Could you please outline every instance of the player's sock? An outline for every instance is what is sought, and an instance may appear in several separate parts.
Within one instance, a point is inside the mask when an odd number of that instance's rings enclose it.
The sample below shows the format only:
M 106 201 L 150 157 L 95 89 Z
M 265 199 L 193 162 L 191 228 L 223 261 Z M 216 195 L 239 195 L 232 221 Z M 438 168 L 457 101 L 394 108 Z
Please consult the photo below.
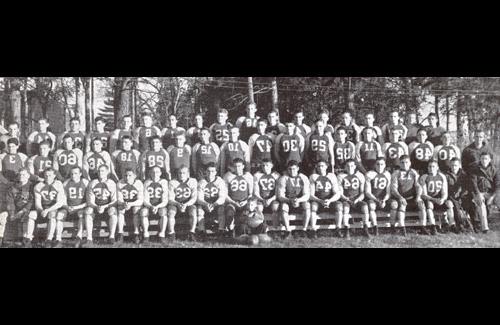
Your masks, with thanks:
M 109 218 L 109 230 L 110 232 L 109 239 L 115 239 L 115 235 L 117 227 L 118 218 L 117 215 L 111 215 Z
M 350 237 L 351 234 L 350 233 L 350 228 L 348 227 L 346 227 L 344 233 L 344 238 L 349 239 L 350 239 L 351 235 Z
M 379 234 L 378 227 L 379 226 L 375 225 L 373 227 L 373 232 L 374 236 L 378 236 Z
M 49 218 L 48 223 L 47 240 L 47 241 L 51 241 L 53 240 L 56 229 L 56 222 L 55 218 Z
M 366 237 L 370 237 L 368 225 L 365 224 L 363 227 L 363 232 L 365 236 Z
M 83 222 L 84 224 L 83 218 L 79 218 L 78 221 L 78 229 L 76 237 L 81 240 L 83 237 Z
M 56 241 L 62 241 L 62 236 L 64 228 L 64 222 L 61 220 L 57 220 L 56 223 Z

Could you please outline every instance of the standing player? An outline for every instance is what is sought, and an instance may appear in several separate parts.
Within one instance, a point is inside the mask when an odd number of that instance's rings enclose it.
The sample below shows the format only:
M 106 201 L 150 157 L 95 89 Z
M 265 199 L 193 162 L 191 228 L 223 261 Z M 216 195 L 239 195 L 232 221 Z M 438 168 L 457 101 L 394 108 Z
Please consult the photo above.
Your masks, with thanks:
M 357 170 L 356 163 L 353 159 L 346 161 L 345 168 L 345 172 L 340 174 L 338 179 L 341 190 L 341 196 L 340 196 L 343 207 L 342 211 L 342 215 L 343 226 L 345 229 L 345 238 L 350 238 L 350 229 L 349 220 L 351 217 L 351 211 L 356 210 L 363 214 L 363 227 L 365 236 L 369 237 L 370 216 L 367 203 L 364 202 L 365 194 L 365 176 Z M 342 226 L 341 222 L 339 227 Z
M 67 204 L 62 208 L 66 211 L 67 219 L 72 220 L 78 220 L 78 226 L 76 238 L 75 248 L 81 247 L 83 236 L 85 218 L 86 198 L 86 194 L 89 182 L 87 179 L 82 178 L 82 171 L 80 167 L 73 167 L 71 170 L 71 178 L 66 180 L 63 185 L 65 190 L 65 194 L 67 199 Z M 87 228 L 87 232 L 91 232 L 93 229 Z
M 184 128 L 178 126 L 178 121 L 176 115 L 173 114 L 168 116 L 168 127 L 164 128 L 162 131 L 162 139 L 163 147 L 166 149 L 175 144 L 176 139 L 178 134 L 182 133 L 185 137 L 185 132 L 186 132 Z
M 380 145 L 383 145 L 384 143 L 381 127 L 374 125 L 375 119 L 374 113 L 370 112 L 370 113 L 365 114 L 365 123 L 366 125 L 362 127 L 361 135 L 360 140 L 363 141 L 367 141 L 366 132 L 370 129 L 372 130 L 373 134 L 373 140 L 374 140 L 380 143 Z
M 68 133 L 63 139 L 62 148 L 57 150 L 54 156 L 53 163 L 53 168 L 56 170 L 59 180 L 64 181 L 71 177 L 71 170 L 76 167 L 83 169 L 83 154 L 81 150 L 77 148 L 73 148 L 74 143 L 74 139 Z
M 398 217 L 399 223 L 403 236 L 406 236 L 405 217 L 407 209 L 418 209 L 419 217 L 422 224 L 426 217 L 425 205 L 421 197 L 422 193 L 422 189 L 418 181 L 419 175 L 415 170 L 411 168 L 411 161 L 409 156 L 403 155 L 400 159 L 400 167 L 398 170 L 394 171 L 391 177 L 391 194 L 393 198 L 391 202 L 391 223 L 394 231 L 395 229 L 396 221 L 396 217 Z M 426 232 L 425 227 L 423 232 Z
M 480 164 L 481 156 L 484 153 L 489 153 L 490 157 L 494 157 L 494 153 L 490 146 L 486 143 L 486 136 L 485 132 L 480 130 L 476 130 L 474 136 L 474 142 L 465 148 L 462 153 L 462 166 L 464 171 L 468 174 L 472 173 Z
M 433 144 L 427 141 L 427 131 L 424 129 L 420 129 L 417 134 L 417 142 L 412 142 L 409 146 L 410 157 L 413 168 L 421 175 L 425 174 L 427 171 L 427 166 L 429 162 L 433 157 L 434 153 L 434 148 Z
M 18 140 L 19 146 L 18 152 L 19 151 L 24 153 L 26 148 L 24 148 L 24 145 L 21 139 L 21 133 L 19 128 L 19 124 L 17 122 L 13 122 L 9 124 L 8 129 L 8 133 L 4 135 L 0 136 L 0 153 L 5 152 L 7 151 L 8 141 L 9 140 L 13 138 Z
M 139 151 L 133 149 L 133 140 L 131 136 L 125 135 L 120 139 L 121 146 L 121 150 L 114 151 L 112 155 L 113 163 L 115 170 L 118 179 L 124 179 L 125 175 L 125 171 L 130 169 L 133 170 L 136 175 L 140 174 L 141 169 L 139 167 L 140 155 Z
M 385 143 L 383 147 L 382 151 L 385 155 L 386 161 L 386 165 L 389 172 L 393 172 L 395 170 L 399 169 L 401 157 L 405 155 L 409 155 L 408 148 L 405 142 L 400 140 L 400 131 L 396 129 L 392 129 L 390 132 L 390 142 Z
M 188 144 L 193 148 L 196 144 L 201 142 L 201 130 L 204 129 L 204 124 L 203 115 L 201 114 L 196 114 L 194 118 L 194 126 L 188 129 L 186 133 L 187 139 Z
M 336 176 L 332 173 L 327 172 L 329 165 L 326 161 L 319 161 L 316 166 L 316 172 L 311 175 L 310 180 L 311 219 L 312 237 L 316 239 L 316 233 L 317 229 L 316 224 L 318 218 L 318 214 L 324 212 L 329 212 L 334 209 L 337 220 L 337 224 L 341 214 L 342 203 L 338 201 L 340 198 L 341 193 Z M 333 203 L 335 207 L 331 207 Z
M 144 198 L 144 187 L 142 182 L 137 177 L 135 169 L 128 169 L 124 171 L 124 177 L 117 183 L 118 197 L 118 229 L 117 242 L 123 242 L 123 237 L 124 227 L 126 223 L 125 218 L 131 219 L 134 227 L 134 234 L 139 234 L 140 218 L 140 211 L 143 206 Z
M 27 155 L 18 152 L 19 144 L 19 140 L 15 138 L 12 138 L 7 141 L 6 153 L 0 154 L 0 183 L 7 185 L 12 185 L 17 179 L 19 171 L 24 167 L 27 160 Z
M 87 235 L 87 240 L 88 246 L 92 246 L 93 239 L 92 232 L 94 220 L 100 221 L 105 219 L 108 223 L 109 233 L 109 244 L 115 244 L 115 235 L 118 221 L 116 205 L 117 201 L 117 187 L 115 182 L 108 178 L 110 174 L 109 166 L 105 165 L 101 165 L 98 169 L 98 178 L 91 181 L 87 190 L 87 207 L 85 212 Z
M 291 235 L 289 215 L 290 212 L 302 212 L 304 218 L 303 231 L 306 231 L 311 218 L 310 191 L 310 186 L 309 179 L 303 174 L 298 172 L 300 171 L 299 162 L 291 160 L 288 164 L 287 172 L 279 179 L 276 191 L 277 193 L 277 198 L 281 205 L 281 221 L 286 228 L 285 239 Z
M 228 118 L 228 111 L 224 109 L 219 109 L 217 113 L 217 123 L 214 123 L 210 128 L 212 139 L 218 146 L 220 148 L 224 142 L 229 141 L 229 131 L 233 124 L 227 122 Z
M 168 220 L 168 236 L 175 239 L 175 228 L 176 218 L 186 214 L 189 219 L 189 225 L 190 229 L 187 238 L 190 241 L 196 241 L 196 237 L 195 235 L 197 223 L 197 210 L 196 206 L 198 190 L 198 183 L 195 179 L 190 177 L 189 169 L 187 166 L 183 166 L 177 170 L 177 177 L 170 182 L 169 187 L 169 202 L 167 210 Z
M 315 124 L 316 127 L 314 131 L 308 134 L 305 141 L 305 145 L 304 170 L 306 174 L 312 174 L 319 161 L 324 161 L 328 162 L 328 166 L 333 172 L 335 163 L 334 156 L 334 141 L 330 133 L 325 133 L 325 125 L 322 120 L 318 120 Z
M 235 126 L 240 129 L 240 139 L 246 143 L 248 143 L 249 137 L 257 132 L 257 123 L 261 117 L 256 116 L 257 108 L 255 103 L 249 103 L 246 110 L 247 114 L 237 119 Z
M 187 166 L 190 170 L 191 156 L 192 150 L 190 146 L 186 144 L 186 137 L 184 132 L 179 132 L 175 135 L 174 144 L 168 147 L 167 152 L 169 154 L 170 170 L 175 173 L 181 166 Z
M 219 164 L 220 150 L 216 143 L 210 141 L 210 135 L 211 133 L 209 129 L 203 128 L 200 132 L 201 141 L 193 146 L 191 158 L 192 156 L 191 166 L 194 174 L 198 180 L 204 179 L 204 174 L 206 169 L 209 165 L 214 164 L 217 166 L 217 170 L 219 170 Z
M 159 238 L 161 243 L 165 243 L 165 235 L 168 223 L 167 214 L 167 206 L 169 202 L 169 185 L 167 180 L 161 178 L 162 174 L 162 169 L 157 166 L 151 168 L 148 178 L 144 184 L 144 207 L 141 211 L 141 223 L 144 233 L 144 242 L 148 242 L 150 237 L 149 230 L 149 218 L 153 216 L 158 216 L 160 220 L 160 227 Z M 137 245 L 140 242 L 138 229 L 135 229 L 134 234 L 134 240 Z
M 150 138 L 151 146 L 151 150 L 145 151 L 140 158 L 141 166 L 141 174 L 145 180 L 148 175 L 149 177 L 152 167 L 159 167 L 162 172 L 162 178 L 170 179 L 170 160 L 168 152 L 162 147 L 162 141 L 159 136 L 154 136 Z
M 231 231 L 231 236 L 237 235 L 241 235 L 240 231 L 241 229 L 237 221 L 240 220 L 241 215 L 249 199 L 253 194 L 253 179 L 252 175 L 244 171 L 245 167 L 245 162 L 241 159 L 236 158 L 232 163 L 232 167 L 230 171 L 224 175 L 224 180 L 228 189 L 228 195 L 226 199 L 225 216 L 223 222 L 219 224 L 220 229 L 225 229 L 229 227 L 230 231 L 234 222 L 237 231 Z
M 361 129 L 354 121 L 350 112 L 344 112 L 342 115 L 342 120 L 340 124 L 336 127 L 337 131 L 340 127 L 342 127 L 346 130 L 347 136 L 347 141 L 349 141 L 355 144 L 356 144 L 360 141 Z
M 268 114 L 268 122 L 266 132 L 273 140 L 273 142 L 278 135 L 286 132 L 286 130 L 285 126 L 281 123 L 280 124 L 279 116 L 279 112 L 276 110 L 271 110 Z
M 390 211 L 390 206 L 386 204 L 391 195 L 391 174 L 386 169 L 386 163 L 384 158 L 377 158 L 375 165 L 375 169 L 371 170 L 366 173 L 365 192 L 365 196 L 368 206 L 371 220 L 374 230 L 374 235 L 378 236 L 377 217 L 377 208 L 383 211 Z
M 407 116 L 408 121 L 407 122 L 407 135 L 405 141 L 406 144 L 408 145 L 413 142 L 417 141 L 417 133 L 419 129 L 423 128 L 423 126 L 419 123 L 417 123 L 417 113 L 413 112 L 409 112 Z
M 356 146 L 355 153 L 356 151 L 356 160 L 359 166 L 360 171 L 365 174 L 369 171 L 375 169 L 375 164 L 378 157 L 383 157 L 382 150 L 380 143 L 374 140 L 375 133 L 374 128 L 367 128 L 363 131 L 365 136 L 364 140 L 359 142 Z
M 39 144 L 42 142 L 49 142 L 50 151 L 53 151 L 55 149 L 56 141 L 56 136 L 51 132 L 47 130 L 50 125 L 46 118 L 43 118 L 38 121 L 39 126 L 37 131 L 32 132 L 28 137 L 27 142 L 27 151 L 28 155 L 36 155 L 39 151 Z
M 264 119 L 260 119 L 257 124 L 257 133 L 251 136 L 248 143 L 250 159 L 250 172 L 253 174 L 258 171 L 261 167 L 264 160 L 273 160 L 273 140 L 270 135 L 266 134 L 267 125 L 268 121 Z
M 245 170 L 249 170 L 250 163 L 250 159 L 249 146 L 243 141 L 239 139 L 240 131 L 238 127 L 232 127 L 230 130 L 230 140 L 224 143 L 221 148 L 220 159 L 220 175 L 225 175 L 229 169 L 229 165 L 236 159 L 242 159 L 245 163 Z
M 265 159 L 261 165 L 261 171 L 254 174 L 254 195 L 258 200 L 259 209 L 264 213 L 271 213 L 274 226 L 277 227 L 279 224 L 279 217 L 278 215 L 279 203 L 276 196 L 276 185 L 280 176 L 277 172 L 273 172 L 273 162 L 269 159 Z
M 452 202 L 448 200 L 448 186 L 446 176 L 439 171 L 438 161 L 434 160 L 431 160 L 428 165 L 428 173 L 423 175 L 419 178 L 419 182 L 422 189 L 422 198 L 426 206 L 427 217 L 429 220 L 431 234 L 436 235 L 436 226 L 434 210 L 438 209 L 441 211 L 446 209 L 447 213 L 446 228 L 450 223 L 453 227 L 455 224 L 453 216 L 453 206 Z M 427 220 L 423 220 L 422 227 L 425 227 Z
M 318 120 L 322 120 L 324 122 L 325 128 L 325 133 L 330 133 L 330 134 L 333 138 L 335 134 L 335 129 L 332 125 L 328 123 L 330 119 L 330 114 L 328 110 L 326 109 L 322 109 L 319 114 L 318 116 Z M 311 131 L 315 131 L 315 125 L 313 125 Z
M 90 152 L 86 153 L 83 159 L 83 170 L 84 176 L 90 180 L 94 180 L 98 178 L 99 170 L 100 166 L 105 165 L 110 173 L 110 177 L 117 179 L 114 169 L 114 165 L 111 158 L 110 154 L 102 149 L 103 145 L 101 138 L 94 138 L 92 141 L 92 149 Z
M 435 147 L 434 152 L 434 158 L 438 161 L 439 165 L 439 169 L 443 172 L 449 172 L 452 159 L 456 158 L 460 159 L 460 149 L 456 146 L 451 143 L 451 136 L 449 132 L 443 132 L 441 139 L 441 144 Z
M 84 149 L 85 140 L 85 136 L 80 130 L 81 126 L 80 121 L 78 117 L 77 117 L 70 119 L 70 131 L 63 133 L 60 137 L 58 141 L 58 146 L 59 148 L 63 147 L 64 148 L 65 139 L 66 135 L 70 135 L 73 140 L 73 147 L 83 151 Z
M 294 122 L 296 126 L 296 132 L 303 136 L 305 138 L 307 137 L 310 132 L 311 134 L 311 127 L 303 123 L 304 119 L 304 113 L 303 111 L 299 111 L 294 114 Z
M 399 133 L 399 141 L 404 141 L 406 139 L 408 130 L 401 122 L 400 116 L 398 111 L 392 111 L 389 115 L 389 123 L 385 124 L 382 128 L 382 134 L 384 138 L 384 142 L 386 143 L 390 142 L 392 130 L 397 130 Z
M 343 172 L 345 167 L 346 162 L 355 158 L 356 149 L 354 143 L 347 141 L 347 133 L 345 128 L 341 126 L 337 130 L 337 134 L 338 142 L 334 142 L 334 170 L 336 174 Z
M 435 146 L 442 145 L 443 143 L 441 142 L 442 138 L 442 136 L 446 131 L 443 127 L 439 126 L 438 125 L 438 119 L 435 113 L 430 113 L 428 116 L 429 125 L 427 128 L 427 132 L 429 139 L 430 142 Z
M 62 247 L 63 222 L 67 212 L 62 208 L 67 205 L 65 192 L 63 184 L 58 180 L 56 178 L 56 172 L 50 168 L 45 170 L 44 177 L 45 181 L 37 184 L 34 188 L 35 207 L 39 215 L 37 216 L 43 219 L 48 219 L 48 227 L 45 248 L 53 247 L 58 248 Z M 53 244 L 54 234 L 56 238 L 56 242 Z M 32 234 L 28 234 L 28 238 L 32 238 Z
M 127 136 L 127 137 L 131 138 L 133 143 L 134 136 L 132 115 L 124 115 L 121 120 L 121 128 L 117 129 L 112 133 L 110 141 L 109 152 L 113 153 L 123 147 L 122 142 L 123 137 Z M 134 148 L 138 147 L 134 144 Z
M 305 144 L 304 138 L 300 135 L 295 133 L 295 124 L 292 122 L 287 122 L 286 127 L 287 133 L 278 135 L 275 140 L 274 155 L 275 153 L 275 160 L 277 163 L 277 169 L 280 171 L 286 171 L 289 161 L 297 161 L 300 165 L 301 161 L 302 163 Z
M 53 163 L 53 159 L 50 154 L 51 147 L 51 143 L 48 141 L 42 141 L 38 146 L 39 151 L 40 155 L 35 155 L 28 159 L 26 164 L 32 176 L 38 182 L 44 181 L 43 180 L 44 171 L 49 168 L 52 168 Z
M 143 153 L 151 149 L 150 145 L 152 137 L 157 137 L 161 139 L 162 134 L 159 128 L 153 125 L 153 118 L 150 112 L 145 112 L 141 114 L 142 122 L 142 126 L 138 127 L 135 131 L 135 138 L 136 136 L 135 142 L 137 143 L 139 152 Z
M 85 144 L 85 152 L 87 153 L 91 151 L 91 144 L 93 139 L 97 138 L 101 140 L 102 146 L 102 150 L 112 154 L 112 151 L 109 151 L 110 147 L 109 148 L 111 137 L 112 136 L 110 132 L 105 131 L 106 122 L 103 117 L 98 117 L 94 119 L 94 124 L 97 131 L 93 131 L 89 134 L 87 134 Z
M 217 175 L 217 168 L 215 163 L 209 163 L 206 167 L 205 172 L 205 176 L 198 184 L 197 208 L 198 228 L 202 235 L 206 235 L 206 220 L 209 216 L 211 220 L 215 217 L 213 215 L 215 212 L 218 222 L 218 229 L 219 233 L 223 233 L 225 229 L 222 226 L 224 222 L 224 206 L 227 198 L 228 192 L 226 184 L 222 178 Z
M 452 158 L 450 164 L 450 169 L 445 174 L 448 184 L 448 199 L 453 203 L 453 216 L 447 216 L 450 218 L 454 218 L 456 226 L 455 232 L 458 233 L 465 231 L 466 224 L 472 231 L 473 227 L 469 217 L 464 213 L 464 209 L 469 210 L 471 215 L 473 215 L 472 204 L 473 199 L 468 190 L 468 176 L 461 168 L 461 164 L 459 158 Z

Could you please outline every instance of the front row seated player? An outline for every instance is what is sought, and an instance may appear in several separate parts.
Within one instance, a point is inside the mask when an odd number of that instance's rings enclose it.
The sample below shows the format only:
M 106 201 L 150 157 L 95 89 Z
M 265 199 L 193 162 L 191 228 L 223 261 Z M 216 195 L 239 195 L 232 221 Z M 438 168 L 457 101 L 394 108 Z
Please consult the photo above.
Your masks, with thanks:
M 448 199 L 453 203 L 453 216 L 447 216 L 450 218 L 454 218 L 456 226 L 456 234 L 466 230 L 467 226 L 470 230 L 474 229 L 468 214 L 463 211 L 472 206 L 472 198 L 468 192 L 467 184 L 468 180 L 467 181 L 468 176 L 461 168 L 461 163 L 459 158 L 451 158 L 449 165 L 449 170 L 445 172 L 448 184 Z M 470 204 L 466 204 L 467 200 Z
M 117 242 L 123 242 L 124 227 L 126 223 L 126 218 L 132 221 L 134 228 L 134 234 L 139 234 L 140 218 L 140 211 L 143 205 L 144 199 L 144 187 L 142 181 L 137 178 L 136 171 L 133 169 L 125 169 L 123 178 L 122 178 L 117 185 L 118 195 L 118 229 Z
M 190 175 L 189 167 L 183 166 L 177 170 L 177 177 L 170 181 L 169 186 L 169 202 L 167 210 L 168 220 L 168 236 L 175 240 L 175 227 L 176 219 L 186 215 L 189 219 L 189 232 L 186 238 L 190 241 L 196 241 L 195 235 L 197 223 L 197 210 L 196 206 L 197 198 L 197 192 L 198 184 L 195 178 L 191 178 Z
M 198 186 L 197 206 L 198 228 L 202 236 L 206 235 L 207 221 L 209 221 L 209 225 L 215 224 L 214 219 L 218 220 L 217 221 L 219 234 L 225 231 L 221 226 L 223 224 L 224 216 L 224 206 L 228 194 L 226 184 L 222 178 L 217 175 L 217 167 L 215 163 L 210 163 L 206 166 L 205 173 L 205 177 L 199 181 Z
M 340 191 L 337 178 L 333 173 L 327 173 L 329 165 L 326 161 L 319 161 L 316 165 L 316 172 L 310 176 L 310 190 L 311 212 L 311 218 L 312 238 L 316 238 L 316 234 L 317 228 L 316 223 L 318 218 L 318 214 L 324 212 L 330 212 L 332 208 L 335 208 L 335 214 L 338 223 L 341 214 L 342 204 L 343 203 L 339 202 L 340 196 Z M 330 206 L 334 203 L 334 207 Z
M 285 238 L 289 237 L 291 233 L 289 213 L 303 213 L 304 217 L 303 230 L 306 231 L 311 217 L 310 192 L 310 186 L 309 179 L 303 174 L 299 172 L 299 161 L 291 160 L 287 166 L 287 172 L 278 180 L 277 193 L 277 198 L 281 205 L 281 221 L 285 228 Z
M 115 244 L 115 236 L 118 220 L 116 205 L 117 201 L 117 187 L 115 182 L 108 178 L 110 173 L 110 171 L 107 165 L 101 165 L 98 169 L 97 179 L 92 180 L 88 186 L 87 195 L 87 207 L 85 211 L 85 215 L 87 228 L 87 242 L 88 246 L 92 246 L 93 238 L 92 230 L 95 221 L 107 221 L 109 230 L 109 244 Z
M 168 181 L 162 178 L 162 168 L 155 166 L 150 169 L 148 177 L 144 184 L 144 196 L 143 207 L 140 212 L 141 223 L 143 230 L 143 242 L 147 243 L 150 237 L 149 230 L 149 219 L 154 216 L 158 216 L 160 221 L 160 227 L 159 238 L 161 243 L 166 243 L 166 231 L 168 223 L 167 214 L 167 206 L 169 202 L 169 186 Z M 139 233 L 139 229 L 135 229 L 134 234 L 134 242 L 139 245 L 140 242 Z
M 374 235 L 378 236 L 377 217 L 377 209 L 387 212 L 390 212 L 390 207 L 387 203 L 391 196 L 391 174 L 386 169 L 386 162 L 385 158 L 378 158 L 375 162 L 375 170 L 369 171 L 366 175 L 365 194 L 369 209 L 370 219 L 374 229 Z
M 391 179 L 391 194 L 393 198 L 390 203 L 391 207 L 391 223 L 394 233 L 397 225 L 401 228 L 402 235 L 406 236 L 405 218 L 407 209 L 418 209 L 419 217 L 423 232 L 428 233 L 424 227 L 426 219 L 425 205 L 422 199 L 422 189 L 418 182 L 419 176 L 415 170 L 411 168 L 411 163 L 409 155 L 403 155 L 400 159 L 400 168 L 393 173 Z M 396 217 L 398 217 L 398 223 L 396 223 Z
M 78 225 L 76 239 L 75 248 L 79 248 L 82 244 L 85 218 L 86 198 L 86 194 L 89 182 L 88 180 L 82 177 L 82 169 L 77 166 L 70 169 L 71 177 L 63 183 L 67 200 L 67 204 L 63 207 L 66 211 L 68 220 L 78 220 Z M 91 232 L 93 228 L 86 227 L 87 232 Z
M 254 174 L 254 195 L 258 201 L 258 209 L 264 213 L 271 213 L 274 227 L 279 227 L 279 221 L 278 212 L 280 204 L 277 200 L 276 195 L 276 187 L 278 179 L 280 178 L 280 174 L 272 170 L 273 168 L 273 162 L 269 159 L 263 159 L 261 166 L 261 171 Z

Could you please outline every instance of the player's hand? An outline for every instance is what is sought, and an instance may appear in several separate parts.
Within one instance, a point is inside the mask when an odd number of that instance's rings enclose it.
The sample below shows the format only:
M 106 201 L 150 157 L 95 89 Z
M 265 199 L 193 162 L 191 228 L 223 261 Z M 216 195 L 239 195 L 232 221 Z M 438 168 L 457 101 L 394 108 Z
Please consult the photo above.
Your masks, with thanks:
M 42 210 L 41 215 L 42 218 L 47 218 L 47 216 L 49 212 L 45 209 L 46 210 Z
M 69 213 L 72 213 L 74 211 L 74 207 L 68 206 L 67 209 Z
M 297 199 L 293 199 L 292 203 L 293 201 L 293 206 L 294 208 L 298 208 L 300 205 L 300 204 Z
M 380 208 L 383 209 L 385 208 L 386 204 L 386 200 L 381 200 L 383 201 L 379 201 Z
M 239 202 L 239 206 L 242 207 L 246 206 L 247 204 L 247 200 Z
M 187 208 L 185 204 L 181 203 L 180 205 L 180 209 L 183 214 L 186 210 L 186 208 Z
M 478 193 L 477 196 L 478 200 L 482 202 L 485 202 L 485 198 L 483 194 L 482 193 Z
M 420 198 L 416 198 L 416 202 L 419 204 L 423 204 L 424 203 L 422 199 L 422 197 L 418 197 Z
M 152 213 L 155 214 L 159 213 L 158 212 L 158 208 L 157 207 L 153 207 L 152 209 Z
M 401 198 L 400 201 L 401 204 L 403 205 L 407 205 L 407 200 L 405 198 Z M 421 202 L 421 199 L 420 200 Z M 417 201 L 418 203 L 418 200 Z
M 324 200 L 323 205 L 324 208 L 329 208 L 332 201 L 330 200 Z
M 125 210 L 129 210 L 131 207 L 129 203 L 127 202 L 124 203 Z
M 267 200 L 265 200 L 265 207 L 268 207 L 272 204 L 273 200 L 271 199 Z
M 444 204 L 446 200 L 444 199 L 438 199 L 436 203 L 439 205 L 443 205 Z
M 105 207 L 99 206 L 98 209 L 97 208 L 99 214 L 103 214 L 105 211 Z
M 494 204 L 494 200 L 495 198 L 496 197 L 492 196 L 487 200 L 486 205 L 489 206 L 493 206 Z
M 214 205 L 212 204 L 208 204 L 207 207 L 208 211 L 211 212 L 214 210 Z

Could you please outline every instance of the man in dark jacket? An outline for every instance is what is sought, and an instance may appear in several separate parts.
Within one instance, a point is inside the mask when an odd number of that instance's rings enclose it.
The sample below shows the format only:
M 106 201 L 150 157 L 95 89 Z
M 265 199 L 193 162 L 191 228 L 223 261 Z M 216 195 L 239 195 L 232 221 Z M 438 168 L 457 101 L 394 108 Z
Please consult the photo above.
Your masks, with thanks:
M 496 194 L 500 189 L 500 176 L 496 168 L 492 164 L 492 154 L 483 151 L 480 156 L 480 164 L 471 170 L 469 174 L 474 204 L 477 210 L 476 215 L 479 216 L 482 233 L 487 233 L 489 229 L 487 217 L 489 208 L 495 204 Z
M 450 162 L 450 169 L 445 172 L 448 184 L 448 200 L 452 202 L 454 208 L 453 211 L 453 216 L 448 216 L 448 218 L 454 218 L 456 226 L 455 232 L 459 233 L 465 230 L 465 225 L 467 225 L 472 231 L 473 227 L 469 218 L 463 211 L 462 206 L 470 211 L 473 204 L 466 204 L 472 201 L 472 197 L 469 195 L 467 174 L 461 169 L 461 164 L 459 158 L 453 158 Z M 464 201 L 461 200 L 462 197 Z
M 479 166 L 480 159 L 481 153 L 489 153 L 491 158 L 493 156 L 493 152 L 489 145 L 487 145 L 486 140 L 486 136 L 484 131 L 477 131 L 474 137 L 474 142 L 468 146 L 463 150 L 462 157 L 462 168 L 468 175 L 475 167 Z

